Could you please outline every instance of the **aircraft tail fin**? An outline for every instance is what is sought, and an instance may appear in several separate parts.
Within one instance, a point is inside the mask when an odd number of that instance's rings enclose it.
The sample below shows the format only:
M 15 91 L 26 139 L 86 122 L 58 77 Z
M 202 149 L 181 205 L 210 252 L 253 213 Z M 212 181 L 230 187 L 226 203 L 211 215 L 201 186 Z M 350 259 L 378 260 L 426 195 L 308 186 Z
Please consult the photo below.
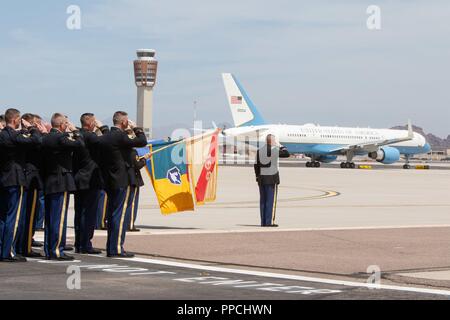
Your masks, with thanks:
M 408 130 L 408 138 L 412 140 L 414 138 L 414 134 L 411 120 L 409 118 L 408 122 L 408 126 L 407 124 Z
M 222 75 L 227 96 L 228 102 L 232 115 L 235 127 L 258 125 L 262 125 L 267 124 L 263 118 L 256 107 L 246 93 L 241 85 L 238 81 L 232 74 L 228 73 L 223 73 Z

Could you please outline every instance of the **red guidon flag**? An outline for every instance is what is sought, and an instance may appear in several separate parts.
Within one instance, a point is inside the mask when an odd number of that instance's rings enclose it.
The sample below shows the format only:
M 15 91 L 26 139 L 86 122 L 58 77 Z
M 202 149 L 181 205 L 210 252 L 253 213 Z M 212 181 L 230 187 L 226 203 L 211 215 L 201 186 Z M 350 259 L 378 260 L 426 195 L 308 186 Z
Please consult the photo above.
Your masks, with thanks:
M 214 132 L 195 137 L 189 141 L 187 141 L 187 152 L 190 171 L 190 176 L 195 192 L 196 205 L 201 205 L 207 202 L 215 201 L 216 197 L 218 165 L 218 136 L 219 130 L 215 130 Z

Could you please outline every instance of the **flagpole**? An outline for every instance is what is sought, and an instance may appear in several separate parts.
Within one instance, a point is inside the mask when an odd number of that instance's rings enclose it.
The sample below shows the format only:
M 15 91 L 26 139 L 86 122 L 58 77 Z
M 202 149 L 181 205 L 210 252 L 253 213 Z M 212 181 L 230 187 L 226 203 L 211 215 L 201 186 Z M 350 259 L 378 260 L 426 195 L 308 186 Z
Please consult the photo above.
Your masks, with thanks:
M 199 135 L 192 137 L 186 138 L 174 143 L 172 143 L 168 145 L 156 150 L 152 152 L 150 152 L 143 156 L 139 157 L 139 159 L 144 159 L 142 158 L 148 159 L 153 156 L 153 155 L 170 147 L 186 142 L 192 142 L 200 139 L 206 137 L 210 136 L 216 133 L 218 133 L 223 130 L 219 128 L 217 128 L 217 129 L 211 132 L 205 134 Z M 149 146 L 151 145 L 146 145 Z

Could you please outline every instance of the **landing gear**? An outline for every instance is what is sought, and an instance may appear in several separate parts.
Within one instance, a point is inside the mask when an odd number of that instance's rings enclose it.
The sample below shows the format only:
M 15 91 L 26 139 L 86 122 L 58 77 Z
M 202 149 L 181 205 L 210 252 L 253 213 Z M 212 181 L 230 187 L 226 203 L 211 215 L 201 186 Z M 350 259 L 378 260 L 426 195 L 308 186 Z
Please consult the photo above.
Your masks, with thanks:
M 411 169 L 411 167 L 409 163 L 410 163 L 410 159 L 409 156 L 406 155 L 405 158 L 405 165 L 404 163 L 403 169 L 407 169 L 405 170 Z
M 316 161 L 308 162 L 310 161 L 306 162 L 306 167 L 310 168 L 311 167 L 319 168 L 321 166 L 320 162 Z
M 352 162 L 354 156 L 354 152 L 352 151 L 348 151 L 346 155 L 347 159 L 347 161 L 346 162 L 342 162 L 340 165 L 341 168 L 353 169 L 357 168 L 356 167 L 355 163 Z
M 342 162 L 340 165 L 341 168 L 353 169 L 357 168 L 356 167 L 355 163 L 351 162 Z

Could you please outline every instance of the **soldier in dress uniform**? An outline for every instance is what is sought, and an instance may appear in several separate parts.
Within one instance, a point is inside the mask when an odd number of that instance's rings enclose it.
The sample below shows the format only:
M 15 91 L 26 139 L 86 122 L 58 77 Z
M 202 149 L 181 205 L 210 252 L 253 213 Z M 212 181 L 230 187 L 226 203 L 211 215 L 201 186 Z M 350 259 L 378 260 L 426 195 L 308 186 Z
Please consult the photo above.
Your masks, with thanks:
M 274 134 L 269 134 L 266 138 L 266 142 L 257 152 L 256 162 L 254 166 L 256 178 L 258 184 L 260 195 L 260 209 L 261 227 L 279 227 L 275 222 L 278 191 L 278 186 L 280 182 L 279 174 L 278 161 L 279 157 L 285 158 L 289 157 L 289 153 L 286 148 L 281 146 L 276 141 Z
M 72 156 L 74 151 L 78 148 L 84 147 L 84 142 L 79 132 L 76 128 L 63 114 L 56 113 L 52 116 L 51 123 L 52 128 L 49 134 L 44 137 L 42 146 L 44 155 L 44 180 L 45 202 L 45 240 L 44 249 L 47 259 L 68 260 L 73 260 L 74 258 L 64 252 L 66 242 L 67 212 L 70 194 L 77 190 L 72 170 Z
M 107 245 L 107 257 L 133 257 L 134 255 L 125 251 L 123 247 L 126 233 L 130 219 L 128 208 L 132 206 L 132 193 L 137 184 L 136 179 L 136 173 L 134 167 L 130 166 L 131 155 L 133 148 L 146 146 L 147 142 L 143 129 L 135 127 L 134 123 L 128 120 L 127 112 L 119 111 L 113 115 L 113 126 L 110 131 L 104 135 L 101 141 L 102 149 L 102 162 L 101 166 L 105 182 L 108 200 L 107 207 L 107 226 L 108 230 Z M 135 135 L 131 137 L 125 132 L 128 128 L 132 129 Z
M 0 156 L 0 260 L 7 262 L 16 262 L 27 261 L 24 257 L 16 255 L 15 248 L 15 243 L 17 240 L 17 234 L 24 202 L 24 189 L 26 186 L 25 166 L 27 149 L 41 143 L 40 136 L 37 128 L 24 125 L 24 130 L 20 131 L 21 121 L 20 111 L 16 109 L 8 109 L 5 113 L 5 126 L 0 133 L 0 147 L 1 151 Z
M 24 202 L 22 206 L 22 211 L 17 234 L 17 239 L 15 249 L 17 254 L 28 257 L 42 257 L 41 254 L 32 250 L 34 231 L 35 233 L 35 227 L 36 213 L 41 210 L 41 204 L 39 200 L 39 195 L 43 189 L 43 184 L 40 171 L 42 163 L 41 143 L 29 147 L 26 152 L 25 165 L 26 186 L 24 190 Z M 47 129 L 39 122 L 35 122 L 36 116 L 27 112 L 26 114 L 22 115 L 22 123 L 29 127 L 35 127 L 40 131 L 38 132 L 40 141 L 42 141 L 43 135 L 47 134 Z
M 100 254 L 102 250 L 94 249 L 91 242 L 95 230 L 98 206 L 101 200 L 101 191 L 104 187 L 103 178 L 100 169 L 99 164 L 101 156 L 100 149 L 100 142 L 103 137 L 98 135 L 94 132 L 98 129 L 104 134 L 109 131 L 108 126 L 103 126 L 100 122 L 96 120 L 95 115 L 91 113 L 86 113 L 81 116 L 80 121 L 82 127 L 80 131 L 85 145 L 83 148 L 78 148 L 74 153 L 74 163 L 75 181 L 77 186 L 77 190 L 75 194 L 75 249 L 77 253 L 90 254 Z

